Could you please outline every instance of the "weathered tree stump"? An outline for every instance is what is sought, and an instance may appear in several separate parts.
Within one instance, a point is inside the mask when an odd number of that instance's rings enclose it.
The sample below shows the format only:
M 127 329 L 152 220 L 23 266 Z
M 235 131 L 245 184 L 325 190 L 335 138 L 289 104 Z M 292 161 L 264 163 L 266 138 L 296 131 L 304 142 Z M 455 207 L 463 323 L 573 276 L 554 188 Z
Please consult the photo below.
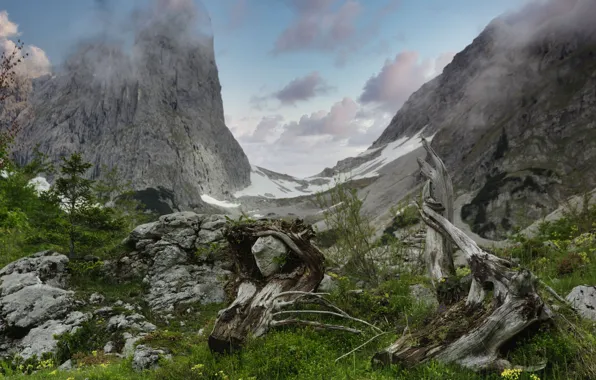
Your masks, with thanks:
M 437 212 L 443 216 L 451 223 L 453 223 L 454 203 L 453 187 L 451 178 L 445 166 L 434 150 L 426 140 L 422 139 L 423 146 L 426 150 L 430 158 L 433 166 L 420 158 L 418 160 L 422 175 L 427 179 L 423 194 L 424 199 L 434 199 Z M 436 230 L 428 225 L 426 235 L 424 256 L 428 266 L 429 274 L 434 286 L 443 279 L 454 275 L 455 271 L 451 241 Z
M 436 280 L 451 270 L 448 261 L 453 265 L 448 248 L 450 241 L 461 249 L 470 267 L 473 279 L 467 299 L 451 305 L 423 329 L 412 333 L 406 333 L 393 344 L 373 357 L 373 365 L 387 365 L 397 363 L 413 365 L 433 359 L 449 363 L 455 363 L 476 370 L 512 368 L 511 363 L 499 358 L 499 350 L 503 345 L 534 324 L 551 318 L 552 314 L 536 292 L 537 279 L 529 270 L 515 268 L 513 263 L 484 251 L 470 238 L 448 220 L 450 206 L 444 207 L 443 201 L 450 205 L 452 201 L 443 193 L 441 201 L 431 195 L 442 193 L 430 190 L 433 181 L 439 181 L 433 188 L 442 188 L 449 193 L 450 181 L 447 185 L 443 179 L 448 178 L 442 162 L 425 141 L 425 146 L 431 155 L 436 167 L 441 169 L 435 170 L 423 161 L 420 168 L 430 180 L 426 183 L 420 213 L 429 230 L 441 235 L 444 241 L 433 238 L 437 254 L 431 257 L 429 268 L 430 276 Z
M 323 254 L 309 241 L 314 235 L 312 228 L 298 220 L 291 223 L 280 221 L 263 221 L 238 224 L 228 227 L 224 234 L 229 243 L 240 276 L 237 288 L 237 297 L 230 306 L 220 312 L 209 339 L 209 347 L 214 352 L 229 352 L 239 349 L 249 335 L 256 337 L 264 335 L 271 327 L 292 323 L 292 321 L 274 321 L 275 312 L 285 303 L 292 302 L 316 290 L 324 275 Z M 290 249 L 285 262 L 278 272 L 265 277 L 261 274 L 251 250 L 258 238 L 264 236 L 272 236 L 282 241 Z

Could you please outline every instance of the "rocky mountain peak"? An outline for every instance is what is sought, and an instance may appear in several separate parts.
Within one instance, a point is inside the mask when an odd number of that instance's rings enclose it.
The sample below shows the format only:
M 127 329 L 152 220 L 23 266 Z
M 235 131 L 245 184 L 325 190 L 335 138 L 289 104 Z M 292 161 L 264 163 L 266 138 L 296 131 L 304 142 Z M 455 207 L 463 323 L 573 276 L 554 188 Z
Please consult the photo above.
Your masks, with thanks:
M 166 210 L 198 208 L 201 204 L 200 195 L 207 194 L 223 198 L 249 184 L 250 166 L 246 155 L 225 124 L 218 72 L 214 57 L 212 37 L 199 34 L 195 27 L 197 15 L 153 10 L 151 14 L 135 17 L 133 24 L 134 34 L 130 39 L 96 38 L 80 42 L 56 74 L 37 81 L 26 108 L 19 116 L 24 127 L 16 157 L 21 164 L 27 163 L 36 144 L 40 144 L 41 151 L 56 159 L 77 150 L 94 164 L 92 177 L 101 176 L 101 165 L 117 166 L 138 191 L 144 194 L 162 194 L 148 203 L 168 204 Z

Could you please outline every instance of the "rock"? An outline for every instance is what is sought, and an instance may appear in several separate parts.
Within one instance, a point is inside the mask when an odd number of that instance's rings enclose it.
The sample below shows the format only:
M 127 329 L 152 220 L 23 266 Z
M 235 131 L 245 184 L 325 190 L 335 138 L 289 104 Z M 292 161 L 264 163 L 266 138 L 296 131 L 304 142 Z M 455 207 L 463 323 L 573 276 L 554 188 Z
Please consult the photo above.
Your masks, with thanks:
M 34 274 L 38 279 L 38 283 L 42 283 L 51 286 L 61 288 L 65 288 L 69 277 L 67 267 L 69 261 L 67 257 L 61 254 L 56 253 L 52 251 L 43 251 L 15 261 L 9 264 L 0 270 L 0 277 L 3 278 L 1 290 L 3 295 L 17 291 L 19 289 L 14 289 L 6 292 L 4 283 L 8 280 L 3 277 L 13 274 L 20 274 L 29 275 Z
M 91 318 L 91 314 L 85 314 L 78 311 L 73 311 L 63 320 L 49 320 L 38 326 L 31 329 L 27 335 L 23 338 L 19 345 L 20 349 L 19 355 L 25 359 L 31 358 L 35 355 L 39 358 L 45 353 L 54 353 L 57 347 L 57 341 L 53 336 L 65 333 L 71 333 L 80 327 L 83 322 L 87 321 Z
M 73 305 L 74 297 L 74 292 L 61 289 L 41 284 L 26 287 L 14 293 L 0 299 L 1 317 L 9 327 L 31 328 L 44 322 L 51 319 L 56 319 L 66 314 Z
M 252 253 L 256 260 L 256 264 L 264 277 L 268 277 L 276 272 L 280 269 L 280 263 L 287 255 L 287 247 L 282 241 L 272 236 L 265 236 L 263 237 L 259 237 L 252 247 Z
M 577 286 L 567 295 L 566 300 L 572 304 L 584 318 L 596 321 L 596 286 Z
M 147 334 L 145 333 L 141 333 L 137 335 L 132 335 L 132 334 L 128 332 L 124 332 L 123 335 L 125 342 L 122 352 L 123 356 L 127 357 L 133 354 L 135 350 L 135 346 L 136 342 L 143 338 Z
M 22 337 L 31 329 L 51 320 L 58 320 L 69 312 L 74 306 L 74 293 L 64 289 L 68 279 L 67 265 L 68 257 L 49 251 L 43 251 L 16 261 L 9 264 L 0 270 L 0 318 L 4 329 L 18 329 Z
M 110 341 L 109 341 L 104 345 L 103 352 L 107 354 L 114 353 L 115 351 L 115 346 L 114 342 Z
M 104 302 L 105 298 L 104 296 L 98 293 L 94 293 L 90 296 L 89 301 L 89 303 L 94 304 L 99 304 L 103 302 Z
M 410 285 L 410 291 L 411 297 L 421 304 L 428 307 L 437 307 L 439 304 L 435 292 L 431 289 L 420 284 Z
M 171 359 L 171 355 L 166 351 L 162 349 L 154 349 L 145 345 L 138 345 L 135 350 L 132 361 L 132 366 L 135 371 L 139 371 L 154 369 L 158 367 L 158 361 L 163 358 L 167 360 Z
M 333 291 L 337 288 L 338 284 L 337 283 L 332 277 L 327 274 L 325 274 L 319 285 L 317 290 L 318 292 L 329 293 Z
M 163 312 L 179 304 L 198 302 L 205 304 L 223 302 L 226 297 L 224 285 L 230 275 L 228 259 L 225 255 L 211 255 L 207 258 L 199 258 L 196 254 L 196 249 L 204 242 L 213 242 L 223 238 L 222 229 L 227 221 L 222 215 L 203 215 L 190 212 L 180 212 L 161 216 L 157 222 L 137 227 L 129 236 L 128 241 L 136 249 L 119 259 L 116 275 L 119 282 L 131 278 L 133 272 L 135 276 L 142 275 L 143 281 L 147 286 L 148 290 L 144 297 L 152 309 L 158 312 Z
M 123 330 L 132 330 L 144 332 L 148 332 L 156 330 L 156 326 L 146 320 L 145 317 L 139 314 L 133 314 L 131 315 L 119 315 L 113 316 L 108 320 L 107 327 L 108 331 Z
M 71 359 L 68 359 L 68 360 L 61 364 L 58 368 L 59 370 L 64 371 L 69 371 L 73 369 L 73 364 Z

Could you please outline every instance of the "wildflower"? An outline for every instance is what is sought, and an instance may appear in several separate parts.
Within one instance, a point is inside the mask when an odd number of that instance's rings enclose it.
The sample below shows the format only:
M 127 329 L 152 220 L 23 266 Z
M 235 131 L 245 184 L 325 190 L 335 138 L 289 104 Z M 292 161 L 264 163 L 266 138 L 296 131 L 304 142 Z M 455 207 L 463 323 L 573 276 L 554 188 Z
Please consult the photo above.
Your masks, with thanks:
M 501 373 L 501 377 L 508 380 L 518 380 L 522 371 L 521 369 L 506 369 Z
M 202 364 L 198 364 L 194 365 L 191 369 L 193 371 L 199 371 L 204 368 L 204 365 Z
M 49 373 L 51 375 L 56 375 L 57 374 L 57 370 L 55 370 Z
M 537 375 L 533 374 L 530 375 L 530 380 L 540 380 L 540 379 Z
M 91 352 L 93 357 L 97 357 L 98 353 L 96 350 L 94 350 Z

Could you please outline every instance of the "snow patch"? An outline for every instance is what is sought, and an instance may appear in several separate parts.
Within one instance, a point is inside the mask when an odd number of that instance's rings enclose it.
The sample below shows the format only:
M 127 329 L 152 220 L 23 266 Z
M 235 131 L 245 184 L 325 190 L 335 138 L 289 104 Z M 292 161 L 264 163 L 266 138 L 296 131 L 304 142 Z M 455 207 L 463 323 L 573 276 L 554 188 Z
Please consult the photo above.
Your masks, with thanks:
M 377 177 L 381 169 L 388 164 L 422 146 L 421 140 L 423 129 L 411 138 L 404 137 L 382 147 L 370 148 L 358 156 L 367 156 L 381 150 L 380 155 L 346 172 L 339 173 L 332 178 L 315 176 L 292 180 L 271 178 L 257 167 L 252 165 L 250 175 L 251 185 L 233 194 L 237 198 L 244 196 L 257 196 L 275 199 L 292 198 L 309 195 L 328 190 L 336 184 L 359 179 Z M 314 179 L 319 181 L 322 179 L 327 181 L 323 184 L 313 184 Z M 425 139 L 430 142 L 434 135 Z
M 241 206 L 238 204 L 226 201 L 221 201 L 214 198 L 208 195 L 202 193 L 201 198 L 202 200 L 207 203 L 221 207 L 228 208 L 233 208 Z
M 28 182 L 28 184 L 33 186 L 38 195 L 49 190 L 51 186 L 47 180 L 46 178 L 39 176 L 32 179 Z

